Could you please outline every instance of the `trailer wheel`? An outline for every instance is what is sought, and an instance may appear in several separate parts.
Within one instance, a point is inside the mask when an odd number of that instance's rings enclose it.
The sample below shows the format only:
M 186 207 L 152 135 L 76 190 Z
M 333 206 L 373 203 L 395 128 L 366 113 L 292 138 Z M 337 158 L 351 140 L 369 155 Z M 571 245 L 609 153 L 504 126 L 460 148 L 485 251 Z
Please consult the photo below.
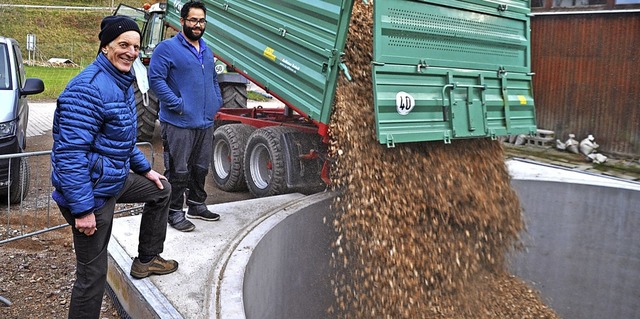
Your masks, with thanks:
M 242 83 L 221 83 L 220 86 L 221 92 L 223 99 L 223 108 L 247 108 L 247 89 L 246 84 Z
M 247 186 L 244 176 L 243 166 L 245 149 L 250 135 L 255 131 L 254 127 L 243 124 L 229 124 L 218 127 L 215 131 L 214 136 L 213 149 L 211 161 L 214 182 L 219 189 L 226 191 L 238 191 L 245 190 Z
M 159 105 L 159 101 L 156 95 L 150 90 L 147 91 L 148 101 L 148 105 L 144 106 L 143 96 L 135 80 L 133 83 L 137 114 L 137 142 L 149 142 L 152 140 L 155 128 L 156 121 L 158 117 Z
M 281 135 L 286 132 L 295 131 L 295 129 L 286 127 L 275 126 L 258 129 L 250 136 L 245 153 L 244 164 L 244 173 L 249 191 L 256 197 L 263 197 L 287 193 L 285 162 Z

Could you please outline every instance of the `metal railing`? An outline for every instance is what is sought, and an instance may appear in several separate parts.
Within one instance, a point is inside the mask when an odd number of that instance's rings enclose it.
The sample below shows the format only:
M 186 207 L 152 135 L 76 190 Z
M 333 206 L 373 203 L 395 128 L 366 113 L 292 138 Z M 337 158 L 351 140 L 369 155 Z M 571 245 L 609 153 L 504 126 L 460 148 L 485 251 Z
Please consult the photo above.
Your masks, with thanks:
M 0 172 L 3 167 L 8 167 L 5 177 L 0 177 L 0 245 L 13 241 L 37 235 L 69 226 L 59 211 L 56 203 L 52 200 L 51 195 L 53 188 L 50 181 L 51 170 L 50 151 L 40 151 L 5 155 L 0 155 Z M 115 214 L 135 214 L 142 211 L 143 203 L 138 204 L 117 204 Z M 153 167 L 154 158 L 153 147 L 151 143 L 137 143 Z M 19 201 L 15 195 L 23 199 Z M 26 164 L 26 168 L 21 167 Z

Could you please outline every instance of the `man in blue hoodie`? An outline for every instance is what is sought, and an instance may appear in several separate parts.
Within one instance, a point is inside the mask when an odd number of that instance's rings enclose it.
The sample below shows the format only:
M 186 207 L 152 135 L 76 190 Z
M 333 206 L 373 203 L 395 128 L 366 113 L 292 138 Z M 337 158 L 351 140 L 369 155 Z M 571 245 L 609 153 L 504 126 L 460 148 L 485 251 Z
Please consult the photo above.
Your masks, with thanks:
M 201 38 L 206 26 L 206 11 L 203 3 L 196 1 L 189 1 L 181 8 L 181 17 L 182 31 L 175 36 L 160 43 L 154 51 L 149 68 L 149 78 L 150 86 L 160 100 L 159 119 L 161 123 L 164 152 L 165 173 L 172 187 L 170 210 L 168 219 L 169 225 L 180 231 L 192 231 L 195 227 L 185 216 L 183 209 L 186 193 L 188 209 L 186 216 L 210 221 L 220 220 L 220 215 L 209 211 L 204 203 L 207 197 L 204 185 L 209 166 L 212 149 L 214 126 L 214 116 L 223 103 L 216 74 L 213 54 Z

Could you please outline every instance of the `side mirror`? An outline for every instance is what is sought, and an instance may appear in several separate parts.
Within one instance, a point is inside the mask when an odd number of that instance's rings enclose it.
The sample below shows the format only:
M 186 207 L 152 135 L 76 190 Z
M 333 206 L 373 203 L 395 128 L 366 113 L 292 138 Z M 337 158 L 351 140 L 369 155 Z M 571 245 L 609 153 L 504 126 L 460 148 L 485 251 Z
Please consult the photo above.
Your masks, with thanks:
M 44 91 L 44 84 L 42 80 L 38 78 L 27 78 L 26 81 L 25 86 L 20 91 L 20 95 L 22 96 L 27 95 L 31 95 L 40 93 Z

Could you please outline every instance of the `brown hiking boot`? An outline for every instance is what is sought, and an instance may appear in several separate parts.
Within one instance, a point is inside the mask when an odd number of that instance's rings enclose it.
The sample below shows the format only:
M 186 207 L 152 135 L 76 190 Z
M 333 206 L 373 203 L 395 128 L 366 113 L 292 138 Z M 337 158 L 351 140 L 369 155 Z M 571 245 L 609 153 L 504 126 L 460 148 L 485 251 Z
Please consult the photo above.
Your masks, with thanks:
M 141 279 L 147 277 L 151 275 L 162 275 L 172 273 L 178 269 L 178 262 L 174 260 L 166 260 L 161 257 L 157 254 L 152 260 L 147 263 L 143 263 L 136 257 L 133 262 L 130 273 L 131 276 L 137 279 Z

